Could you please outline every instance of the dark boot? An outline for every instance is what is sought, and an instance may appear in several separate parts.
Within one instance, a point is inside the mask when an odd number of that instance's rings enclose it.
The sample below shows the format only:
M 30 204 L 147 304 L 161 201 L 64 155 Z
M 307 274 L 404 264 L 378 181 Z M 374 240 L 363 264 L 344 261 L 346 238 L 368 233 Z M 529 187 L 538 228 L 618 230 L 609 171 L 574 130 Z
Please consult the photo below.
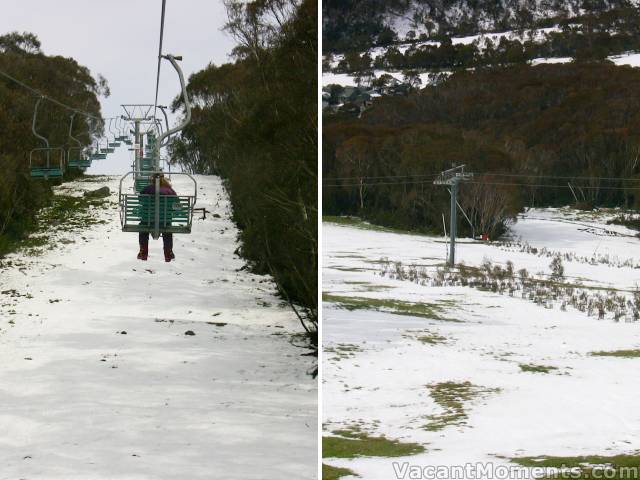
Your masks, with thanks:
M 148 259 L 148 251 L 149 233 L 145 232 L 139 232 L 139 240 L 140 250 L 138 254 L 137 259 L 145 261 Z
M 137 259 L 140 260 L 146 261 L 148 258 L 148 245 L 146 246 L 142 246 L 141 245 L 140 250 L 137 256 Z
M 163 233 L 163 243 L 165 259 L 166 262 L 170 262 L 172 260 L 176 258 L 173 252 L 173 234 L 169 233 Z

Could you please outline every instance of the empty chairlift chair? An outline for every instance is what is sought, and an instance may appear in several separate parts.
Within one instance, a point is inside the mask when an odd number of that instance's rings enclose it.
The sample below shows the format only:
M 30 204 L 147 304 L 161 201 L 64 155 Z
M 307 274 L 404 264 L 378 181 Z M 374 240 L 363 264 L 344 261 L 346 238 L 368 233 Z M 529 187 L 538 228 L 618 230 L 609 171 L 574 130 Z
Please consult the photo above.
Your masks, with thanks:
M 36 178 L 58 178 L 64 176 L 65 153 L 64 149 L 57 147 L 50 147 L 48 140 L 36 131 L 36 126 L 38 109 L 43 97 L 39 97 L 34 108 L 34 113 L 32 123 L 32 131 L 34 135 L 45 143 L 45 147 L 32 149 L 29 155 L 30 176 Z
M 100 146 L 99 149 L 101 153 L 106 154 L 113 154 L 115 151 L 115 147 L 110 147 L 107 138 L 105 138 L 105 146 Z
M 103 160 L 107 158 L 107 154 L 105 152 L 101 151 L 99 143 L 96 141 L 95 149 L 94 150 L 90 155 L 90 159 L 93 160 Z
M 118 117 L 116 121 L 116 129 L 119 131 L 119 135 L 116 137 L 117 141 L 125 143 L 127 145 L 132 145 L 132 141 L 131 141 L 126 133 L 127 124 L 123 121 L 122 117 Z
M 85 156 L 84 149 L 80 141 L 72 135 L 74 118 L 76 114 L 74 112 L 70 117 L 70 124 L 68 136 L 70 140 L 76 143 L 78 147 L 70 147 L 67 151 L 67 166 L 70 168 L 77 168 L 83 171 L 90 167 L 92 162 L 90 157 Z
M 112 130 L 112 125 L 114 118 L 110 118 L 109 121 L 109 132 L 112 134 L 113 140 L 107 144 L 109 148 L 113 148 L 113 149 L 117 148 L 121 146 L 119 139 Z
M 92 166 L 92 162 L 91 158 L 87 158 L 84 153 L 84 149 L 80 147 L 70 147 L 67 152 L 67 166 L 70 168 L 77 168 L 83 171 Z
M 44 147 L 31 150 L 30 155 L 30 171 L 31 177 L 48 179 L 49 178 L 61 178 L 64 174 L 64 164 L 65 152 L 63 148 L 57 147 Z

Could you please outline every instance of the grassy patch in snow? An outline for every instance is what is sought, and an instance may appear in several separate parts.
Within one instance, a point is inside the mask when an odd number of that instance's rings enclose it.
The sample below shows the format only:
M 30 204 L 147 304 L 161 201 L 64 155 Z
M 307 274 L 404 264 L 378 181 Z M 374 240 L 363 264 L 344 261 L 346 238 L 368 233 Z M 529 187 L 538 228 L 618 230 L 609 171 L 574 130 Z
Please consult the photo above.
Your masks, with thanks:
M 84 177 L 76 181 L 83 183 L 104 183 L 109 181 L 110 177 L 106 175 L 85 175 Z
M 397 287 L 393 286 L 379 285 L 368 282 L 360 281 L 345 281 L 344 283 L 348 285 L 352 285 L 356 287 L 358 292 L 372 292 L 387 291 Z
M 48 231 L 52 228 L 59 231 L 76 231 L 83 230 L 92 225 L 106 223 L 106 221 L 98 218 L 93 210 L 107 208 L 111 202 L 105 199 L 95 199 L 65 195 L 55 195 L 51 205 L 43 210 L 38 217 L 39 229 Z
M 416 443 L 407 443 L 396 440 L 390 440 L 383 436 L 371 436 L 367 433 L 361 430 L 359 426 L 355 425 L 345 429 L 333 431 L 331 436 L 324 436 L 322 442 L 323 458 L 343 458 L 366 457 L 396 457 L 414 455 L 425 451 L 424 446 Z
M 38 256 L 60 244 L 72 243 L 76 240 L 55 238 L 56 234 L 63 232 L 70 232 L 81 233 L 87 230 L 91 225 L 108 223 L 98 217 L 97 210 L 108 208 L 112 203 L 107 199 L 94 199 L 57 193 L 52 197 L 51 204 L 40 211 L 37 216 L 37 226 L 32 234 L 28 238 L 18 241 L 11 250 L 20 251 L 30 257 Z
M 347 476 L 359 476 L 354 472 L 346 468 L 333 467 L 332 465 L 322 464 L 322 480 L 337 480 L 342 477 Z
M 524 372 L 537 373 L 546 373 L 544 374 L 550 373 L 555 370 L 557 370 L 557 367 L 541 365 L 531 364 L 519 364 L 520 369 Z
M 525 467 L 535 467 L 565 469 L 572 469 L 570 477 L 562 477 L 557 474 L 552 475 L 547 478 L 566 478 L 581 479 L 594 478 L 623 479 L 638 478 L 638 474 L 640 466 L 640 456 L 638 453 L 609 456 L 591 455 L 586 456 L 566 457 L 543 456 L 535 457 L 517 457 L 509 459 L 512 462 Z
M 330 266 L 330 268 L 340 271 L 347 272 L 364 272 L 370 269 L 353 267 L 348 267 Z
M 591 356 L 607 357 L 630 358 L 640 358 L 640 349 L 630 349 L 628 350 L 602 351 L 595 351 L 590 353 Z
M 360 229 L 391 233 L 396 233 L 417 236 L 415 235 L 425 236 L 424 233 L 413 231 L 376 225 L 365 221 L 358 217 L 344 216 L 323 216 L 323 223 L 330 223 L 349 226 Z
M 384 227 L 379 226 L 368 223 L 357 217 L 347 216 L 323 216 L 323 222 L 349 226 L 357 228 L 362 229 L 377 231 L 392 231 Z
M 354 357 L 357 352 L 362 352 L 362 348 L 358 345 L 345 343 L 342 343 L 331 346 L 327 346 L 323 348 L 323 353 L 331 353 L 335 355 L 329 360 L 338 360 L 350 358 Z
M 406 334 L 403 334 L 403 338 L 413 339 L 425 344 L 430 345 L 434 345 L 447 344 L 449 340 L 445 337 L 436 333 L 426 330 L 415 331 L 413 330 L 408 330 Z
M 432 303 L 416 303 L 401 301 L 393 299 L 382 299 L 358 297 L 351 297 L 328 294 L 324 293 L 323 298 L 324 302 L 334 303 L 340 308 L 348 310 L 371 310 L 395 314 L 426 318 L 429 319 L 459 322 L 459 320 L 455 320 L 443 317 L 443 304 L 448 306 L 452 305 L 451 301 L 443 302 L 438 304 Z
M 442 413 L 426 416 L 429 421 L 423 428 L 429 431 L 439 431 L 449 426 L 465 426 L 468 416 L 465 403 L 487 394 L 499 392 L 499 389 L 482 387 L 473 384 L 469 382 L 454 382 L 450 381 L 446 382 L 435 383 L 427 385 L 431 396 L 438 405 L 443 409 Z

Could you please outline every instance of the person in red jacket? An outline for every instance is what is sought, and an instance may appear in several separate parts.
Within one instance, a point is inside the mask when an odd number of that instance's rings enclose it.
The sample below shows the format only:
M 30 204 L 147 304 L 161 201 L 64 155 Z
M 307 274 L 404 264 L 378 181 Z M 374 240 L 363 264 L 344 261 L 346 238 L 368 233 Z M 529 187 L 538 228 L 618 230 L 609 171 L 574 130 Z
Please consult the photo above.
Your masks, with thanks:
M 156 194 L 156 180 L 159 176 L 160 190 L 160 195 L 169 196 L 176 196 L 176 193 L 167 179 L 161 174 L 156 174 L 151 179 L 151 183 L 141 191 L 142 194 Z M 165 261 L 170 263 L 175 257 L 173 250 L 173 233 L 162 232 Z M 148 257 L 149 232 L 139 232 L 139 240 L 140 250 L 137 257 L 140 260 L 146 261 Z

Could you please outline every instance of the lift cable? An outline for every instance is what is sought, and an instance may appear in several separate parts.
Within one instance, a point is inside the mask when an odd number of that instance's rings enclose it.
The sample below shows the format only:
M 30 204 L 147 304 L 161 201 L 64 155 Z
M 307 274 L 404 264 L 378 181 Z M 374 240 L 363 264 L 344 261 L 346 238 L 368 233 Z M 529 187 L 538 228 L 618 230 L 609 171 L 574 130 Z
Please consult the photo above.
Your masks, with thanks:
M 476 177 L 504 177 L 540 179 L 577 180 L 621 181 L 634 182 L 640 182 L 640 178 L 610 177 L 584 176 L 569 176 L 547 175 L 512 174 L 488 172 L 476 173 Z M 330 178 L 323 178 L 323 182 L 335 182 L 341 180 L 376 180 L 380 179 L 383 180 L 387 179 L 391 180 L 396 179 L 400 183 L 421 183 L 419 182 L 406 182 L 401 180 L 405 178 L 408 179 L 431 178 L 436 177 L 440 174 L 420 174 L 416 175 L 379 176 L 328 177 Z M 328 187 L 333 185 L 324 185 Z
M 92 114 L 70 106 L 56 99 L 44 94 L 41 92 L 21 81 L 1 70 L 0 71 L 0 75 L 12 81 L 33 93 L 37 96 L 53 103 L 61 107 L 73 112 L 98 120 L 101 118 Z
M 440 173 L 435 173 L 431 174 L 418 174 L 414 175 L 410 174 L 406 175 L 399 175 L 377 176 L 351 177 L 329 177 L 323 178 L 323 181 L 353 180 L 362 178 L 367 180 L 372 179 L 391 179 L 414 178 L 422 178 L 426 177 L 433 178 L 437 177 Z
M 326 184 L 323 186 L 329 188 L 352 187 L 363 187 L 386 186 L 392 186 L 397 185 L 401 186 L 412 185 L 421 185 L 432 184 L 432 181 L 407 181 L 385 182 L 379 182 L 369 183 L 365 182 L 359 183 L 335 184 Z M 468 181 L 465 183 L 476 184 L 506 186 L 513 186 L 535 188 L 559 188 L 557 189 L 572 188 L 568 185 L 540 184 L 531 184 L 519 182 L 500 182 L 478 181 Z M 636 190 L 640 190 L 640 186 L 630 187 L 594 186 L 588 186 L 580 185 L 579 189 L 610 190 L 618 190 L 623 191 Z
M 155 97 L 154 104 L 154 118 L 157 112 L 158 100 L 159 86 L 161 66 L 163 43 L 164 30 L 165 16 L 166 4 L 166 0 L 162 0 L 161 20 L 160 27 L 159 47 L 158 54 L 157 72 L 156 87 Z

